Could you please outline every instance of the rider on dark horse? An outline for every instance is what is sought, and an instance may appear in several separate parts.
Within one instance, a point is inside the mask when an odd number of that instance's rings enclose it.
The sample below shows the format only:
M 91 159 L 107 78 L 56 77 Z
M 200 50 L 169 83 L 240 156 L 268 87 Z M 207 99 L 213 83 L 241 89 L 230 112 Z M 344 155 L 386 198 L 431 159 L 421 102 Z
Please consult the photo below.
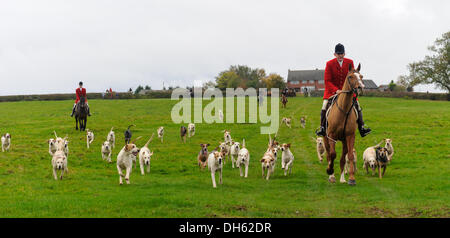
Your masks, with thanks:
M 288 95 L 288 89 L 286 86 L 282 91 L 282 96 L 283 94 L 286 98 Z
M 84 97 L 85 99 L 86 104 L 88 112 L 88 116 L 91 116 L 89 107 L 87 99 L 86 90 L 87 89 L 83 88 L 83 82 L 80 81 L 79 83 L 79 87 L 76 90 L 76 100 L 74 104 L 72 112 L 71 117 L 74 115 L 77 103 L 79 102 L 81 97 Z
M 334 54 L 335 58 L 327 62 L 325 70 L 324 83 L 325 81 L 325 90 L 323 99 L 323 104 L 321 112 L 321 124 L 320 128 L 316 132 L 317 136 L 326 136 L 326 112 L 328 103 L 328 99 L 332 96 L 341 92 L 343 86 L 347 76 L 349 69 L 350 64 L 354 69 L 353 60 L 346 58 L 344 58 L 345 54 L 345 47 L 341 44 L 337 44 L 335 47 L 335 52 Z M 361 137 L 363 137 L 367 135 L 371 132 L 371 128 L 365 128 L 362 114 L 362 110 L 360 106 L 357 100 L 355 106 L 358 112 L 358 127 Z

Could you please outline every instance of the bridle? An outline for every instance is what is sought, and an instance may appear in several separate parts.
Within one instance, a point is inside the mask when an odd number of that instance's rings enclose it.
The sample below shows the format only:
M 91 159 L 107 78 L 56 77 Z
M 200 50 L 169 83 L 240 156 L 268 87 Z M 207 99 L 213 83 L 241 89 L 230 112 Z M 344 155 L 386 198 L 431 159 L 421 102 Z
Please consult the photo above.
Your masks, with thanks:
M 358 87 L 354 87 L 354 89 L 351 85 L 349 81 L 348 84 L 352 87 L 351 90 L 349 90 L 341 91 L 338 95 L 342 93 L 349 94 L 353 94 L 357 96 L 353 97 L 352 98 L 352 104 L 348 111 L 346 112 L 338 105 L 338 101 L 336 96 L 336 105 L 339 110 L 343 113 L 345 114 L 345 118 L 343 132 L 343 136 L 345 136 L 345 132 L 346 126 L 348 119 L 348 117 L 350 113 L 354 107 L 356 103 L 358 95 L 359 95 L 358 91 Z M 336 143 L 336 140 L 333 139 L 328 136 L 328 132 L 327 135 L 327 137 Z M 346 81 L 348 81 L 350 77 L 346 77 Z
M 341 112 L 345 113 L 348 118 L 348 115 L 351 111 L 356 102 L 356 100 L 359 95 L 358 91 L 358 87 L 355 87 L 349 86 L 352 87 L 351 90 L 349 90 L 341 91 L 339 94 L 343 93 L 348 94 L 353 94 L 357 96 L 352 98 L 352 105 L 349 110 L 350 111 L 345 112 L 338 104 L 338 102 L 336 99 L 336 105 Z M 346 77 L 346 81 L 348 81 L 350 77 Z M 351 85 L 349 81 L 348 83 L 350 85 Z

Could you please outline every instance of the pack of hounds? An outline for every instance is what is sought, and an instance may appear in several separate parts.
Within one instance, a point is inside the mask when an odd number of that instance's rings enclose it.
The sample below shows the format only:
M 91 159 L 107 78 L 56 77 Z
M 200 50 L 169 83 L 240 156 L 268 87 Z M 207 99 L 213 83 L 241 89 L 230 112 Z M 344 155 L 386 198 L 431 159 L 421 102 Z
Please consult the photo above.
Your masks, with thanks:
M 231 168 L 239 168 L 241 177 L 247 178 L 250 161 L 250 153 L 245 144 L 245 138 L 241 143 L 232 139 L 231 134 L 229 130 L 222 131 L 224 140 L 220 142 L 212 151 L 208 151 L 209 143 L 204 143 L 200 144 L 201 148 L 197 156 L 197 160 L 200 170 L 204 170 L 207 166 L 211 173 L 212 185 L 216 189 L 216 172 L 219 176 L 219 184 L 223 184 L 222 172 L 227 159 L 231 161 Z M 139 162 L 141 176 L 150 173 L 151 160 L 153 153 L 149 148 L 149 144 L 153 139 L 154 133 L 148 140 L 143 147 L 139 148 L 134 143 L 142 137 L 138 137 L 131 142 L 132 134 L 131 128 L 136 125 L 130 125 L 124 133 L 124 140 L 125 144 L 121 149 L 117 156 L 117 169 L 119 176 L 119 183 L 123 185 L 123 179 L 130 185 L 130 177 L 133 166 L 137 168 L 137 158 Z M 292 144 L 288 143 L 279 144 L 276 134 L 273 139 L 269 134 L 267 148 L 260 160 L 261 165 L 262 177 L 269 181 L 271 175 L 274 174 L 279 152 L 281 149 L 281 168 L 286 176 L 291 174 L 294 160 L 294 156 L 290 149 Z M 385 144 L 382 148 L 383 141 L 374 146 L 368 147 L 363 154 L 363 169 L 368 174 L 371 168 L 373 177 L 376 169 L 378 169 L 379 178 L 382 178 L 389 163 L 393 158 L 394 150 L 391 139 L 384 139 Z M 47 141 L 49 147 L 48 151 L 52 158 L 51 162 L 54 180 L 58 180 L 58 170 L 60 173 L 59 177 L 62 181 L 65 172 L 68 172 L 69 143 L 68 136 L 60 137 L 54 132 L 55 138 L 51 138 Z M 116 145 L 116 138 L 113 126 L 107 135 L 106 140 L 102 143 L 101 152 L 102 159 L 108 163 L 112 163 L 112 152 Z M 196 128 L 194 123 L 189 123 L 187 127 L 183 126 L 180 127 L 180 138 L 182 143 L 186 143 L 186 137 L 194 137 Z M 316 149 L 319 162 L 322 163 L 326 151 L 323 138 L 319 137 L 313 139 L 316 143 Z M 2 152 L 9 152 L 11 144 L 11 135 L 8 133 L 2 135 L 1 140 Z M 94 139 L 94 132 L 88 129 L 86 131 L 86 145 L 88 150 Z M 349 169 L 348 159 L 346 158 L 345 170 L 341 172 L 341 177 L 340 182 L 345 183 L 345 174 L 347 174 Z M 164 130 L 162 126 L 157 129 L 157 136 L 163 144 Z M 291 118 L 283 118 L 282 123 L 291 128 Z M 300 121 L 302 128 L 306 123 L 306 117 L 302 117 Z M 356 152 L 354 149 L 354 164 L 356 169 Z

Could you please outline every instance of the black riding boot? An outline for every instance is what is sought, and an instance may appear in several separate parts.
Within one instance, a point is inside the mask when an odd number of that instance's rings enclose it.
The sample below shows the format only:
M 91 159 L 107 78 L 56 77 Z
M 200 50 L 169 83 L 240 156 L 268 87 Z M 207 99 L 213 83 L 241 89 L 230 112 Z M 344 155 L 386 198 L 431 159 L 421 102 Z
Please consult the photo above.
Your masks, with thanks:
M 358 127 L 361 137 L 365 137 L 367 135 L 371 132 L 371 129 L 367 127 L 366 129 L 364 123 L 363 119 L 362 110 L 357 110 L 358 112 L 358 117 L 357 124 L 358 122 Z
M 72 118 L 75 112 L 75 109 L 76 105 L 74 105 L 73 108 L 71 115 Z
M 325 127 L 326 121 L 326 110 L 321 110 L 321 124 L 319 129 L 317 130 L 316 131 L 316 135 L 319 136 L 326 136 L 326 131 Z

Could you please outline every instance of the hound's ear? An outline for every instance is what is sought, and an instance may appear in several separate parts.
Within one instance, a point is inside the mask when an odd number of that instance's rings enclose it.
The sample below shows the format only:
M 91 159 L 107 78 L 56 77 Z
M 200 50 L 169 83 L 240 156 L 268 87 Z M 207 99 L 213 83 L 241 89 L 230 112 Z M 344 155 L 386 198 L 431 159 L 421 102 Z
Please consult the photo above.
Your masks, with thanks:
M 206 147 L 210 146 L 209 142 L 207 145 L 206 143 Z
M 290 148 L 291 144 L 289 144 L 291 143 L 287 144 L 287 147 Z
M 352 71 L 353 69 L 353 64 L 349 64 L 349 71 Z
M 358 73 L 359 71 L 360 73 L 361 65 L 359 62 L 357 69 Z
M 202 148 L 204 144 L 200 144 L 200 145 Z
M 264 159 L 261 159 L 260 162 L 263 163 L 264 161 Z

